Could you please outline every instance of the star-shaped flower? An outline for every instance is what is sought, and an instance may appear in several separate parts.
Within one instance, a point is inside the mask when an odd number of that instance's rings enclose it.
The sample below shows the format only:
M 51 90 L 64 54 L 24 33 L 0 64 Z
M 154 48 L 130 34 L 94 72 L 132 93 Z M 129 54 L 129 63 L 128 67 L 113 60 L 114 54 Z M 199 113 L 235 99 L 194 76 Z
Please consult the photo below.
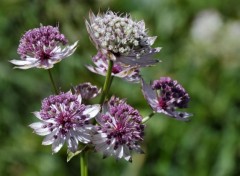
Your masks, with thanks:
M 73 94 L 70 91 L 66 93 L 62 93 L 58 95 L 52 95 L 46 98 L 42 102 L 42 109 L 38 112 L 34 112 L 34 115 L 41 121 L 30 124 L 30 126 L 34 131 L 37 135 L 46 136 L 41 144 L 46 145 L 52 145 L 52 152 L 55 153 L 59 151 L 66 141 L 68 149 L 72 152 L 76 152 L 78 148 L 78 143 L 80 142 L 85 144 L 91 142 L 91 137 L 93 126 L 89 121 L 93 118 L 99 113 L 100 109 L 100 105 L 85 105 L 81 103 L 82 99 L 80 94 Z
M 150 85 L 146 84 L 143 79 L 142 82 L 142 91 L 145 98 L 148 102 L 149 106 L 150 105 L 154 112 L 161 113 L 162 113 L 178 120 L 184 121 L 188 121 L 190 116 L 192 116 L 192 114 L 185 112 L 176 111 L 177 108 L 181 109 L 183 108 L 187 108 L 190 98 L 188 94 L 182 86 L 175 80 L 173 80 L 169 77 L 162 77 L 158 80 L 156 80 Z
M 139 144 L 143 139 L 144 133 L 144 125 L 142 125 L 142 118 L 137 110 L 136 110 L 126 103 L 125 101 L 115 97 L 112 97 L 108 102 L 103 105 L 102 113 L 97 116 L 96 119 L 99 125 L 96 127 L 96 131 L 92 138 L 92 142 L 98 152 L 102 152 L 104 155 L 104 157 L 113 156 L 119 159 L 123 158 L 124 159 L 131 162 L 132 161 L 131 156 L 131 151 L 135 151 L 139 153 L 143 153 L 143 152 Z
M 52 68 L 54 64 L 59 62 L 69 56 L 73 54 L 76 49 L 77 43 L 79 42 L 76 42 L 72 45 L 66 45 L 68 42 L 64 35 L 59 32 L 59 28 L 58 27 L 48 26 L 40 26 L 40 28 L 35 28 L 28 31 L 24 34 L 20 41 L 20 43 L 18 49 L 18 54 L 20 55 L 21 59 L 22 60 L 11 60 L 10 62 L 15 65 L 16 65 L 15 68 L 23 69 L 27 69 L 35 67 L 37 68 L 41 68 L 48 69 Z M 62 49 L 62 46 L 66 46 L 64 47 Z

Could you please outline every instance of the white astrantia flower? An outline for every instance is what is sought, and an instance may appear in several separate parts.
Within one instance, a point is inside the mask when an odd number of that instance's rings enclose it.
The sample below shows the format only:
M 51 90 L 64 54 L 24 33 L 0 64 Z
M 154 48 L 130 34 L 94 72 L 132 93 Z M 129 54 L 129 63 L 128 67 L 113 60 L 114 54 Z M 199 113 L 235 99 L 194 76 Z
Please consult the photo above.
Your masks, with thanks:
M 149 105 L 150 105 L 154 112 L 158 113 L 162 113 L 172 118 L 183 121 L 188 121 L 190 116 L 192 116 L 192 114 L 185 112 L 176 111 L 177 108 L 187 108 L 190 98 L 188 94 L 182 86 L 175 80 L 173 80 L 169 77 L 162 77 L 158 80 L 156 80 L 151 84 L 150 85 L 146 84 L 144 80 L 142 80 L 142 90 L 143 94 Z
M 124 64 L 120 62 L 113 62 L 112 72 L 111 75 L 117 77 L 121 78 L 129 82 L 136 83 L 138 83 L 140 80 L 139 66 L 131 66 Z M 90 71 L 100 75 L 106 76 L 108 68 L 109 61 L 105 55 L 100 52 L 98 52 L 97 55 L 92 58 L 92 60 L 95 65 L 96 66 L 87 66 L 87 67 Z
M 98 124 L 95 128 L 95 132 L 92 138 L 92 143 L 95 147 L 96 151 L 103 153 L 104 157 L 113 156 L 118 159 L 124 159 L 130 162 L 132 161 L 131 153 L 134 151 L 138 153 L 143 153 L 143 152 L 140 146 L 140 142 L 143 141 L 144 131 L 145 125 L 142 124 L 142 118 L 138 111 L 127 104 L 125 101 L 115 97 L 112 97 L 108 102 L 103 105 L 102 109 L 102 113 L 98 114 L 96 117 Z
M 100 109 L 100 105 L 85 105 L 81 103 L 82 99 L 80 94 L 74 94 L 70 91 L 66 93 L 61 93 L 58 95 L 52 95 L 46 98 L 42 102 L 42 109 L 38 112 L 34 112 L 34 115 L 41 121 L 30 124 L 30 126 L 34 131 L 37 134 L 45 137 L 42 143 L 44 145 L 52 145 L 52 152 L 55 153 L 59 151 L 66 141 L 68 149 L 72 152 L 76 152 L 78 148 L 78 143 L 80 142 L 86 144 L 91 142 L 91 135 L 93 127 L 89 121 L 93 118 L 99 113 Z
M 32 67 L 40 68 L 49 69 L 53 67 L 53 65 L 59 62 L 69 56 L 73 54 L 76 49 L 78 41 L 77 43 L 76 41 L 73 45 L 69 45 L 65 46 L 68 42 L 64 35 L 60 33 L 58 27 L 46 26 L 40 26 L 40 28 L 35 28 L 28 31 L 24 34 L 20 41 L 20 43 L 18 49 L 18 54 L 20 55 L 21 59 L 22 60 L 11 60 L 10 62 L 15 65 L 17 65 L 13 68 L 25 69 L 34 68 Z
M 108 11 L 104 14 L 99 14 L 96 16 L 90 11 L 89 17 L 89 21 L 86 21 L 86 26 L 91 39 L 96 48 L 104 54 L 108 55 L 110 60 L 111 59 L 114 61 L 121 62 L 128 65 L 135 66 L 137 65 L 143 67 L 152 65 L 156 64 L 159 60 L 153 59 L 153 55 L 160 52 L 161 47 L 154 48 L 150 47 L 155 43 L 156 36 L 150 38 L 147 34 L 144 21 L 133 21 L 130 16 L 126 15 L 127 16 L 119 15 L 111 11 Z

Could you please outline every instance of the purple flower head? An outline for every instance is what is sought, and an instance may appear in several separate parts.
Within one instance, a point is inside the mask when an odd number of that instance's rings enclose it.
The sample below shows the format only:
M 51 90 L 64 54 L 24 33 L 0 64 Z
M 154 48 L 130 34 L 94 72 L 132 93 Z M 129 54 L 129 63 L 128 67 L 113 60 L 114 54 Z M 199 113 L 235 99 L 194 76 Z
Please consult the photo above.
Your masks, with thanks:
M 120 62 L 113 62 L 112 75 L 113 76 L 119 77 L 124 79 L 125 80 L 130 82 L 137 83 L 140 81 L 139 66 L 131 66 L 124 64 Z M 90 71 L 101 75 L 106 76 L 108 68 L 108 63 L 109 61 L 105 55 L 100 52 L 98 52 L 98 54 L 92 58 L 93 61 L 95 65 L 95 67 L 93 66 L 87 66 L 87 67 Z
M 91 99 L 95 97 L 100 93 L 101 89 L 100 90 L 96 87 L 98 86 L 95 86 L 88 82 L 80 84 L 75 87 L 74 88 L 75 93 L 77 94 L 81 94 L 83 100 L 84 99 Z
M 156 37 L 149 37 L 147 34 L 144 21 L 138 21 L 140 22 L 133 21 L 129 15 L 123 16 L 108 10 L 105 14 L 98 14 L 96 17 L 91 11 L 89 17 L 89 21 L 90 22 L 86 21 L 86 25 L 90 38 L 97 49 L 104 53 L 107 53 L 112 56 L 110 58 L 115 61 L 121 62 L 128 65 L 135 66 L 137 65 L 143 67 L 153 65 L 157 63 L 158 61 L 152 58 L 154 54 L 160 52 L 160 48 L 153 48 L 151 47 L 155 41 Z
M 142 79 L 142 89 L 145 99 L 146 99 L 153 110 L 154 111 L 158 113 L 163 113 L 178 120 L 186 121 L 189 120 L 189 116 L 192 116 L 192 114 L 184 112 L 180 112 L 176 111 L 177 108 L 181 109 L 183 108 L 187 108 L 190 98 L 188 94 L 182 86 L 175 80 L 173 80 L 169 77 L 162 77 L 158 80 L 155 80 L 151 85 L 147 85 Z
M 125 101 L 118 98 L 112 97 L 108 103 L 103 104 L 103 112 L 96 117 L 97 122 L 100 125 L 96 127 L 96 132 L 93 136 L 92 142 L 98 152 L 102 152 L 104 155 L 104 157 L 113 156 L 119 159 L 123 158 L 124 159 L 131 162 L 132 161 L 131 156 L 131 151 L 135 151 L 139 153 L 143 153 L 139 144 L 143 140 L 144 132 L 144 128 L 145 126 L 141 124 L 142 118 L 137 110 L 128 105 Z
M 80 94 L 76 95 L 69 91 L 66 93 L 62 93 L 58 95 L 53 95 L 46 98 L 42 101 L 42 109 L 38 112 L 34 112 L 34 115 L 41 121 L 30 124 L 30 126 L 34 131 L 37 135 L 46 136 L 41 144 L 46 145 L 52 145 L 52 150 L 54 154 L 59 151 L 66 141 L 68 148 L 71 152 L 75 152 L 77 150 L 79 142 L 84 143 L 89 143 L 91 139 L 91 134 L 93 125 L 89 124 L 90 119 L 96 116 L 100 110 L 100 105 L 85 105 L 80 103 L 82 99 Z
M 18 54 L 20 55 L 21 59 L 22 60 L 11 60 L 10 62 L 16 65 L 15 69 L 16 68 L 25 69 L 34 68 L 32 67 L 48 69 L 53 67 L 54 64 L 59 62 L 63 59 L 73 54 L 76 49 L 77 43 L 77 42 L 70 46 L 66 45 L 68 42 L 64 35 L 59 32 L 59 28 L 58 27 L 48 26 L 40 26 L 40 28 L 35 28 L 28 31 L 24 34 L 20 41 L 20 43 L 18 49 Z M 66 47 L 64 47 L 62 50 L 61 46 L 65 46 Z

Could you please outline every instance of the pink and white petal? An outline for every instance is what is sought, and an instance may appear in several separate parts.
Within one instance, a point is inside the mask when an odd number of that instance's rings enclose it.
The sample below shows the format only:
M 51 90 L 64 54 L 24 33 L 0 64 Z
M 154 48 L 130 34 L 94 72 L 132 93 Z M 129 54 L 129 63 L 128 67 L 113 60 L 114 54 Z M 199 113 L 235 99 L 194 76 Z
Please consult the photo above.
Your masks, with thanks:
M 21 60 L 11 60 L 8 62 L 10 62 L 15 65 L 19 65 L 20 66 L 28 64 L 27 65 L 32 64 L 32 62 L 31 61 Z
M 97 67 L 90 66 L 86 66 L 88 69 L 90 71 L 97 74 L 104 76 L 106 75 L 106 72 L 105 72 Z
M 99 133 L 101 134 L 97 134 L 93 136 L 92 142 L 97 145 L 103 143 L 107 141 L 107 135 L 104 133 Z
M 107 145 L 105 141 L 104 143 L 103 143 L 96 145 L 95 146 L 96 151 L 100 152 L 104 152 L 103 153 L 108 149 L 109 145 L 108 144 Z
M 124 150 L 122 144 L 121 147 L 120 145 L 116 151 L 116 155 L 118 159 L 119 157 L 119 159 L 123 157 L 124 153 Z
M 40 112 L 36 111 L 32 113 L 40 120 L 44 120 L 41 118 Z
M 41 114 L 40 116 L 40 112 L 36 111 L 32 113 L 36 116 L 34 117 L 36 117 L 40 120 L 44 122 L 42 123 L 46 122 L 47 123 L 51 123 L 55 124 L 56 122 L 55 123 L 54 119 L 42 119 Z
M 136 68 L 137 67 L 133 67 L 125 69 L 124 70 L 116 74 L 115 75 L 115 76 L 123 78 L 124 77 L 131 75 L 135 72 Z
M 123 146 L 123 152 L 124 154 L 123 155 L 124 159 L 130 162 L 131 162 L 132 158 L 131 160 L 131 156 L 128 146 L 124 145 Z
M 46 123 L 40 122 L 36 122 L 29 125 L 32 129 L 36 130 L 39 129 L 40 129 L 44 127 L 45 124 L 46 126 Z
M 74 44 L 69 46 L 69 45 L 64 48 L 63 49 L 61 52 L 63 55 L 63 57 L 67 57 L 73 54 L 75 51 L 77 47 L 76 47 L 78 42 L 77 40 Z
M 54 141 L 52 145 L 52 149 L 53 153 L 57 153 L 62 147 L 65 141 L 65 138 L 58 136 L 58 138 Z
M 144 152 L 139 145 L 135 145 L 133 149 L 133 150 L 137 152 L 137 153 L 144 154 Z
M 94 127 L 92 124 L 87 124 L 89 125 L 84 125 L 84 131 L 92 131 Z
M 70 133 L 70 135 L 71 136 L 67 137 L 67 143 L 68 149 L 72 152 L 78 151 L 77 150 L 78 146 L 78 142 L 77 138 Z
M 116 154 L 114 148 L 115 145 L 114 145 L 116 141 L 117 140 L 113 139 L 112 140 L 110 144 L 103 153 L 104 155 L 109 156 L 115 156 L 116 158 Z
M 50 129 L 48 128 L 41 128 L 39 129 L 35 129 L 34 132 L 39 135 L 41 136 L 45 136 L 51 133 Z
M 148 37 L 148 45 L 150 45 L 150 46 L 154 44 L 154 43 L 157 38 L 157 36 L 152 36 L 154 37 Z
M 52 132 L 43 139 L 42 144 L 43 145 L 51 145 L 54 141 L 55 140 L 54 136 L 57 134 L 58 130 L 55 130 Z
M 155 109 L 157 106 L 158 102 L 156 94 L 153 89 L 152 89 L 150 85 L 146 84 L 144 80 L 142 79 L 141 78 L 142 92 L 145 98 L 148 102 L 151 107 L 155 110 Z
M 25 69 L 33 68 L 34 67 L 38 67 L 39 66 L 39 62 L 33 62 L 31 63 L 27 63 L 29 64 L 15 66 L 14 68 Z
M 83 111 L 83 115 L 89 115 L 89 118 L 93 118 L 94 117 L 99 113 L 101 109 L 100 105 L 89 105 L 85 107 L 87 108 Z
M 79 141 L 83 143 L 89 143 L 91 141 L 91 137 L 90 133 L 86 133 L 83 131 L 84 132 L 80 131 L 74 131 L 75 136 L 78 140 Z
M 193 114 L 185 112 L 181 112 L 175 111 L 171 112 L 170 110 L 169 114 L 174 118 L 177 120 L 184 121 L 189 121 L 190 120 L 189 117 L 193 115 Z

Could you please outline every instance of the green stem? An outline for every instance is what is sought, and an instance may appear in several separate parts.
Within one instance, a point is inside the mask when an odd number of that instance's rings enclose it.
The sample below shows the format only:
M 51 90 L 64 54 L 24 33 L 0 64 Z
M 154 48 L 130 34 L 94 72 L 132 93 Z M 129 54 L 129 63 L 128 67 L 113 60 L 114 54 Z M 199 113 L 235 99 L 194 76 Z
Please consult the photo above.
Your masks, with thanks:
M 108 68 L 107 73 L 104 84 L 102 94 L 100 101 L 100 104 L 103 104 L 104 101 L 110 88 L 111 84 L 113 79 L 111 75 L 112 72 L 113 62 L 112 60 L 109 60 Z
M 142 123 L 146 123 L 151 117 L 155 115 L 155 112 L 153 112 L 147 116 L 143 118 Z
M 87 153 L 83 151 L 80 155 L 80 170 L 81 176 L 88 176 L 88 166 L 87 157 Z
M 58 95 L 58 92 L 55 84 L 53 78 L 52 74 L 50 69 L 48 69 L 48 73 L 50 78 L 53 89 L 56 95 L 57 93 Z

